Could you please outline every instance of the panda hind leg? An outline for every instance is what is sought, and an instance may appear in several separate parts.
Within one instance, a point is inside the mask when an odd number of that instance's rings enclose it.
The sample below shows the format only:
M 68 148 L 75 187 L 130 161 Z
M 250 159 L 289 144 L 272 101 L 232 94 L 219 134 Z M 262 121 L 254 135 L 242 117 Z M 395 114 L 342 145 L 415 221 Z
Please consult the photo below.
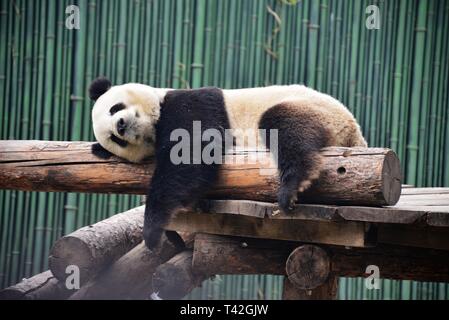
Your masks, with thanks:
M 311 184 L 313 180 L 318 178 L 320 172 L 322 157 L 319 152 L 321 148 L 329 145 L 330 139 L 330 135 L 324 124 L 322 117 L 318 112 L 314 111 L 309 108 L 298 103 L 290 102 L 276 105 L 267 110 L 262 116 L 259 122 L 259 129 L 265 129 L 265 145 L 273 152 L 273 148 L 277 148 L 277 164 L 279 172 L 280 183 L 280 187 L 278 191 L 278 201 L 280 209 L 287 213 L 291 212 L 295 207 L 298 192 L 306 190 Z M 277 129 L 278 136 L 277 144 L 271 141 L 270 133 L 270 129 Z

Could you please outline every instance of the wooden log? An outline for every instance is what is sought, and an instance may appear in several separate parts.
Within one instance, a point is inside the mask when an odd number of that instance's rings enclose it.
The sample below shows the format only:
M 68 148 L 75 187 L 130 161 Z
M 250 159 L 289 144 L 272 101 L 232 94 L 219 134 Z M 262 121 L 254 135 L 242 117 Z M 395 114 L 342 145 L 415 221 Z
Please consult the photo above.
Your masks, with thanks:
M 153 289 L 157 296 L 163 299 L 180 299 L 190 292 L 193 289 L 201 284 L 201 282 L 207 278 L 207 276 L 196 272 L 192 267 L 192 260 L 193 254 L 191 250 L 187 250 L 178 254 L 165 263 L 160 265 L 156 270 L 153 277 Z
M 375 227 L 368 223 L 363 222 L 347 221 L 341 222 L 313 220 L 294 219 L 294 216 L 289 218 L 280 214 L 263 219 L 256 217 L 238 214 L 185 212 L 172 216 L 164 227 L 168 230 L 181 231 L 193 233 L 205 233 L 258 238 L 265 239 L 272 239 L 318 243 L 359 247 L 372 246 L 375 241 Z
M 65 299 L 73 293 L 73 290 L 68 290 L 64 283 L 55 278 L 49 270 L 24 280 L 17 284 L 4 289 L 0 291 L 0 300 L 50 300 Z
M 101 159 L 91 154 L 91 142 L 67 142 L 0 140 L 0 188 L 34 191 L 61 191 L 145 194 L 154 168 L 153 159 L 143 164 L 132 164 L 118 158 Z M 398 201 L 401 189 L 399 160 L 392 150 L 379 148 L 354 148 L 330 147 L 322 150 L 324 160 L 321 175 L 308 191 L 300 196 L 300 201 L 322 203 L 360 205 L 393 205 Z M 263 201 L 275 201 L 279 182 L 275 166 L 268 151 L 236 151 L 226 156 L 224 165 L 220 169 L 220 178 L 214 189 L 209 193 L 210 197 L 228 199 L 243 199 Z
M 295 249 L 288 257 L 286 263 L 286 274 L 289 280 L 296 288 L 304 290 L 312 290 L 324 284 L 328 279 L 330 271 L 330 260 L 325 250 L 315 245 L 302 245 Z
M 338 278 L 332 275 L 330 275 L 328 279 L 323 283 L 319 286 L 311 290 L 300 289 L 294 284 L 286 277 L 284 281 L 282 300 L 334 300 L 337 298 Z
M 153 290 L 152 277 L 157 267 L 161 264 L 169 260 L 184 248 L 178 241 L 169 240 L 164 234 L 159 249 L 151 251 L 147 248 L 143 242 L 134 248 L 83 286 L 74 294 L 69 298 L 72 300 L 87 300 L 110 299 L 116 300 L 133 299 L 149 299 Z
M 449 282 L 449 256 L 446 251 L 381 244 L 376 247 L 368 248 L 346 248 L 338 246 L 325 246 L 330 262 L 330 274 L 339 277 L 367 277 L 366 268 L 370 265 L 379 266 L 381 278 L 423 281 Z M 201 234 L 197 234 L 195 238 L 194 247 L 193 267 L 195 271 L 210 275 L 215 274 L 271 274 L 282 275 L 286 274 L 285 266 L 288 256 L 299 244 L 295 242 L 268 240 Z
M 72 265 L 78 266 L 80 273 L 80 284 L 85 283 L 105 267 L 118 259 L 142 241 L 142 234 L 144 207 L 141 206 L 119 214 L 118 214 L 94 224 L 82 228 L 57 240 L 50 252 L 49 261 L 49 265 L 50 269 L 57 279 L 64 281 L 68 275 L 66 271 L 67 266 Z

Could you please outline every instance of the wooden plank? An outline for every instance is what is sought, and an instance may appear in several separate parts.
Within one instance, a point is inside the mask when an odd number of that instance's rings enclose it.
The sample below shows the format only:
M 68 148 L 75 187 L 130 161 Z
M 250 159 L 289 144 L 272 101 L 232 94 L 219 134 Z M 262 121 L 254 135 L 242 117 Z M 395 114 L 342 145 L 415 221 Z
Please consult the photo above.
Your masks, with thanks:
M 412 200 L 403 200 L 399 202 L 396 206 L 400 208 L 400 207 L 405 206 L 427 206 L 431 207 L 436 206 L 449 206 L 449 199 L 433 199 L 435 200 L 428 199 L 416 200 L 410 199 Z
M 202 211 L 214 213 L 222 213 L 242 215 L 251 216 L 260 218 L 269 217 L 276 217 L 276 219 L 298 219 L 324 221 L 342 221 L 341 217 L 337 213 L 337 206 L 324 205 L 302 204 L 297 205 L 295 209 L 290 214 L 285 214 L 279 210 L 277 203 L 262 202 L 246 200 L 211 200 L 209 201 L 203 201 L 200 206 Z
M 418 200 L 427 200 L 440 199 L 438 200 L 445 199 L 449 199 L 449 193 L 425 193 L 423 194 L 404 194 L 400 197 L 399 201 L 404 200 L 408 201 L 413 200 L 413 201 Z
M 430 187 L 422 188 L 404 188 L 404 186 L 401 193 L 401 197 L 402 195 L 419 194 L 449 194 L 449 188 L 441 187 L 434 187 L 428 188 Z
M 408 195 L 401 195 L 399 200 L 395 207 L 407 206 L 411 206 L 415 205 L 420 206 L 449 206 L 449 194 L 410 194 Z
M 287 219 L 273 217 L 264 219 L 242 215 L 209 213 L 192 213 L 179 213 L 170 219 L 165 228 L 169 230 L 173 230 L 194 233 L 199 232 L 206 233 L 247 237 L 297 241 L 315 243 L 320 243 L 347 246 L 361 247 L 373 245 L 374 240 L 371 236 L 373 230 L 363 222 L 334 222 Z
M 304 290 L 296 288 L 286 276 L 284 279 L 284 283 L 282 299 L 285 300 L 333 300 L 337 299 L 338 285 L 338 278 L 332 275 L 330 275 L 326 282 L 320 286 L 312 290 Z
M 408 225 L 378 224 L 377 242 L 384 243 L 407 246 L 429 248 L 444 250 L 449 250 L 449 233 L 446 228 L 430 227 L 421 227 Z
M 360 221 L 382 223 L 409 224 L 415 223 L 421 219 L 424 219 L 426 212 L 419 211 L 415 210 L 405 210 L 389 208 L 384 208 L 349 206 L 342 206 L 337 208 L 338 214 L 344 219 L 350 221 Z
M 406 210 L 413 211 L 420 211 L 424 213 L 434 212 L 446 214 L 449 213 L 449 206 L 411 206 L 405 205 L 407 206 L 395 207 L 397 206 L 389 207 L 384 207 L 387 209 L 393 209 L 399 211 L 403 210 L 404 211 L 408 211 Z
M 449 207 L 446 207 L 446 212 L 441 212 L 441 208 L 440 210 L 439 207 L 435 207 L 435 212 L 428 212 L 427 215 L 427 224 L 431 226 L 440 227 L 449 227 Z
M 224 213 L 242 215 L 252 216 L 260 218 L 264 218 L 266 216 L 270 216 L 279 208 L 274 203 L 262 202 L 247 200 L 213 200 L 208 202 L 208 211 L 214 213 Z

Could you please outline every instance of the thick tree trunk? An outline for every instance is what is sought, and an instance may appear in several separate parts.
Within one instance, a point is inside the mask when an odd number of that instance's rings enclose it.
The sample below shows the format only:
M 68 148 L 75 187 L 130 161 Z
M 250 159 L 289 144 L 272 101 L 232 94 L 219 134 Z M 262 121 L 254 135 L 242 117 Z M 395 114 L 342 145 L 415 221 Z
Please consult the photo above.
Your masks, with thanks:
M 64 281 L 68 275 L 66 271 L 67 266 L 74 265 L 78 267 L 80 271 L 80 280 L 81 284 L 85 283 L 105 267 L 109 265 L 126 253 L 142 241 L 142 235 L 144 208 L 145 207 L 141 206 L 116 215 L 92 225 L 81 228 L 76 231 L 57 240 L 50 252 L 49 261 L 49 265 L 50 269 L 57 279 Z
M 170 241 L 163 235 L 162 243 L 158 250 L 150 251 L 143 242 L 122 257 L 83 286 L 74 294 L 69 298 L 75 300 L 117 299 L 149 299 L 153 289 L 153 274 L 158 266 L 167 261 L 185 248 L 174 242 Z
M 115 157 L 105 160 L 91 154 L 91 142 L 65 142 L 0 140 L 0 189 L 11 189 L 41 191 L 62 191 L 145 194 L 154 168 L 153 159 L 144 164 L 132 164 Z M 321 176 L 299 199 L 304 202 L 363 205 L 392 205 L 397 202 L 401 190 L 399 161 L 393 150 L 378 148 L 353 148 L 331 147 L 321 150 L 324 157 Z M 236 152 L 225 157 L 225 164 L 221 166 L 219 182 L 209 194 L 213 198 L 242 199 L 264 201 L 275 201 L 279 182 L 275 166 L 268 152 L 264 151 Z
M 24 280 L 17 284 L 4 289 L 0 291 L 0 300 L 50 300 L 65 299 L 71 295 L 73 291 L 66 288 L 65 283 L 57 280 L 49 270 Z

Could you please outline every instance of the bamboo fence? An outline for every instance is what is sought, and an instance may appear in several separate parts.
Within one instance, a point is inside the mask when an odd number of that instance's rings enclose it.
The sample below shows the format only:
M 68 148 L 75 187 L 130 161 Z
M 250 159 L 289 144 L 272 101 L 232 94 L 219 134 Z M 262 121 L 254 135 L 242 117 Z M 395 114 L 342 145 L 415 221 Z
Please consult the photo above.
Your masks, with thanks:
M 90 119 L 91 102 L 85 92 L 91 80 L 100 75 L 106 75 L 116 84 L 127 82 L 142 82 L 157 87 L 192 88 L 203 86 L 234 88 L 281 84 L 302 83 L 332 95 L 348 106 L 359 121 L 370 146 L 392 147 L 402 161 L 405 183 L 420 186 L 449 186 L 449 60 L 449 1 L 429 0 L 345 0 L 244 0 L 135 0 L 131 1 L 69 0 L 0 0 L 0 139 L 94 140 Z M 48 268 L 47 259 L 49 249 L 57 238 L 78 228 L 140 204 L 140 197 L 117 195 L 0 191 L 0 287 L 4 287 Z M 190 297 L 206 299 L 225 298 L 242 299 L 280 299 L 282 279 L 274 276 L 218 276 L 192 293 Z M 383 280 L 381 290 L 365 290 L 362 279 L 340 279 L 339 299 L 449 299 L 449 285 L 443 284 Z M 66 29 L 66 7 L 73 4 L 79 6 L 80 30 Z M 366 29 L 367 5 L 379 6 L 380 29 Z

